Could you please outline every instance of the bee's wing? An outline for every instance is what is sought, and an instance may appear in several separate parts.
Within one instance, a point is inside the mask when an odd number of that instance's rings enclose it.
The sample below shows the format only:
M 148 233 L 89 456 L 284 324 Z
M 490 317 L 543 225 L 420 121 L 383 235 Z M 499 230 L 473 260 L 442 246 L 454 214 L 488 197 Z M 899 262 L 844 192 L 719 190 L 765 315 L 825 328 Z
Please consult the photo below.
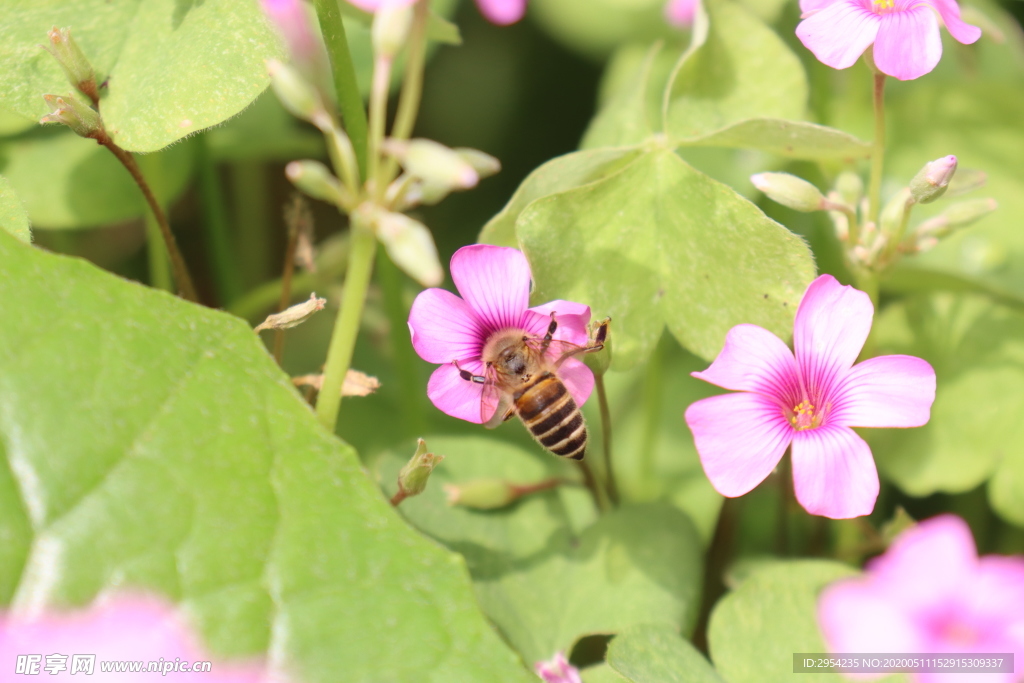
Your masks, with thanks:
M 482 388 L 481 407 L 481 421 L 487 429 L 493 429 L 504 421 L 508 412 L 512 406 L 512 399 L 511 395 L 500 389 L 496 381 L 496 370 L 492 367 L 487 367 L 485 371 L 485 381 Z
M 543 338 L 537 337 L 531 337 L 525 340 L 526 345 L 539 354 L 543 354 L 543 358 L 557 369 L 569 358 L 575 357 L 583 354 L 587 352 L 587 348 L 568 341 L 553 339 L 548 341 L 546 348 Z

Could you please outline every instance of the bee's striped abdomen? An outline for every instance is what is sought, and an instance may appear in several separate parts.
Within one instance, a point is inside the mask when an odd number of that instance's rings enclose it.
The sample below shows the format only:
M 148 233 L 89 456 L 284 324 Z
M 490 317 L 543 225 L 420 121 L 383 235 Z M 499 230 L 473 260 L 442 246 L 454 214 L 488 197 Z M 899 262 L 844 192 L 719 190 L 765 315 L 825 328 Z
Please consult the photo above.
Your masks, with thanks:
M 543 372 L 533 381 L 513 394 L 516 409 L 523 422 L 537 440 L 547 449 L 558 455 L 578 460 L 584 457 L 587 440 L 587 435 L 582 413 L 562 382 L 551 372 Z

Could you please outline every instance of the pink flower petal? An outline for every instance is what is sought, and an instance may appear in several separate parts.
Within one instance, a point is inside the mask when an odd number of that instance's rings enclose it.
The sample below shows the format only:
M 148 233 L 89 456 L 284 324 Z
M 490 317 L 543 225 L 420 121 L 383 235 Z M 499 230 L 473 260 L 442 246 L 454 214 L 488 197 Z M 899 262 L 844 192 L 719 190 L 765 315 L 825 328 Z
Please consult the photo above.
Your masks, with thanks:
M 425 360 L 432 363 L 450 363 L 455 360 L 464 360 L 480 357 L 485 331 L 469 304 L 446 290 L 431 288 L 419 293 L 413 303 L 408 321 L 414 349 Z
M 478 7 L 482 15 L 489 21 L 497 25 L 508 25 L 519 21 L 525 13 L 526 5 L 526 0 L 477 0 Z
M 705 371 L 691 373 L 694 377 L 727 389 L 738 391 L 749 391 L 777 397 L 800 394 L 796 365 L 793 354 L 783 341 L 767 330 L 752 324 L 739 324 L 729 331 L 723 348 L 710 367 Z
M 580 360 L 572 358 L 565 361 L 559 371 L 559 376 L 572 396 L 578 406 L 582 407 L 592 393 L 595 382 L 593 372 Z
M 982 35 L 981 29 L 962 21 L 959 8 L 955 0 L 928 0 L 933 7 L 938 11 L 944 24 L 951 35 L 958 41 L 964 44 L 970 44 L 976 42 Z
M 827 397 L 838 380 L 845 376 L 856 360 L 867 338 L 872 323 L 873 307 L 867 294 L 851 287 L 840 285 L 832 275 L 820 275 L 808 288 L 798 308 L 794 329 L 794 350 L 806 387 L 813 394 L 820 392 Z M 831 7 L 821 13 L 829 12 Z
M 935 397 L 936 378 L 932 366 L 922 359 L 904 355 L 891 355 L 869 359 L 854 366 L 844 380 L 836 398 L 836 408 L 831 418 L 834 423 L 854 427 L 894 427 L 905 428 L 922 426 L 928 422 Z
M 837 69 L 844 69 L 853 65 L 860 56 L 875 39 L 880 22 L 879 17 L 853 0 L 838 0 L 814 13 L 805 19 L 797 26 L 796 34 L 805 46 L 823 63 Z
M 766 478 L 779 462 L 791 440 L 793 431 L 785 419 L 778 405 L 770 399 L 753 393 L 738 393 L 715 396 L 697 401 L 686 408 L 685 419 L 692 433 L 705 472 L 715 489 L 724 496 L 734 497 L 746 494 Z
M 912 612 L 919 611 L 933 604 L 940 603 L 960 594 L 965 584 L 970 582 L 977 564 L 975 544 L 970 529 L 961 518 L 948 514 L 923 521 L 899 536 L 885 554 L 871 561 L 868 566 L 879 593 L 892 602 Z
M 923 652 L 923 644 L 914 621 L 883 595 L 879 594 L 868 579 L 854 578 L 832 584 L 823 591 L 818 602 L 818 621 L 830 653 Z
M 550 322 L 550 315 L 553 310 L 556 314 L 557 328 L 553 338 L 569 342 L 582 346 L 588 342 L 589 336 L 588 326 L 590 321 L 591 312 L 590 307 L 583 304 L 561 300 L 556 300 L 531 308 L 524 314 L 521 324 L 526 331 L 537 336 L 545 336 Z
M 678 27 L 686 27 L 692 24 L 700 0 L 669 0 L 664 9 L 665 17 L 669 24 Z
M 938 22 L 931 7 L 924 5 L 919 5 L 904 11 L 896 11 L 882 16 L 874 48 L 874 61 L 879 70 L 900 80 L 908 80 L 915 79 L 932 71 L 941 58 L 942 48 Z
M 879 490 L 879 480 L 870 449 L 865 441 L 846 426 L 823 426 L 795 433 L 792 445 L 794 487 L 797 500 L 810 513 L 836 519 L 843 519 L 867 515 L 872 512 Z
M 1020 629 L 1020 644 L 1024 647 L 1024 558 L 989 555 L 979 559 L 976 572 L 970 593 L 970 606 L 973 611 L 987 615 L 1003 615 L 1007 621 L 1017 624 Z
M 462 379 L 459 371 L 454 365 L 446 364 L 439 367 L 433 372 L 428 382 L 427 391 L 428 397 L 437 408 L 448 415 L 474 423 L 483 423 L 481 407 L 483 385 Z M 480 374 L 483 369 L 483 363 L 477 359 L 459 363 L 463 369 L 475 374 Z
M 461 295 L 476 313 L 478 318 L 491 332 L 519 325 L 524 312 L 528 307 L 531 277 L 530 268 L 524 255 L 518 249 L 486 245 L 471 245 L 460 248 L 452 257 L 450 268 L 452 277 Z
M 802 18 L 805 18 L 811 14 L 827 7 L 838 0 L 800 0 L 799 4 L 802 14 Z

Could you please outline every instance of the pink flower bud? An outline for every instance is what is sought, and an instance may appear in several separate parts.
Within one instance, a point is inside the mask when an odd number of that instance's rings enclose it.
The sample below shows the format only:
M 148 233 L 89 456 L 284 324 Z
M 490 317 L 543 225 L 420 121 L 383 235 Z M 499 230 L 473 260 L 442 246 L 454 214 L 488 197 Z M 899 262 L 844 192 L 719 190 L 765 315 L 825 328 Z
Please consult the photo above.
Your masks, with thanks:
M 539 677 L 547 683 L 581 683 L 580 675 L 577 669 L 570 665 L 563 653 L 560 652 L 555 654 L 551 660 L 546 662 L 537 662 L 535 665 L 535 671 Z
M 917 203 L 925 204 L 936 200 L 944 194 L 957 169 L 957 158 L 951 154 L 927 163 L 915 176 L 909 184 L 911 194 Z
M 669 0 L 664 9 L 665 17 L 669 24 L 678 27 L 687 27 L 692 25 L 699 2 L 699 0 Z

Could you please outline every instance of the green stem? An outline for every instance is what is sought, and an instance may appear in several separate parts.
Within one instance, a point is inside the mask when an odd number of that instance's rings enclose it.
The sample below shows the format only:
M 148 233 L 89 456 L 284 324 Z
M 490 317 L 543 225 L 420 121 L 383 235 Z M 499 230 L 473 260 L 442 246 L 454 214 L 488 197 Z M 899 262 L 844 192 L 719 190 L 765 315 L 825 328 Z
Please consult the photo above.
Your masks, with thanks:
M 239 249 L 239 262 L 243 266 L 246 285 L 252 286 L 263 282 L 272 272 L 272 268 L 270 223 L 266 199 L 269 195 L 269 185 L 266 168 L 260 160 L 235 162 L 232 166 L 231 181 L 232 203 L 235 215 L 235 233 Z
M 781 558 L 790 555 L 789 530 L 789 522 L 790 500 L 792 496 L 792 477 L 791 454 L 789 458 L 784 456 L 779 466 L 778 482 L 779 486 L 779 506 L 778 510 L 776 547 L 777 553 Z
M 147 243 L 147 251 L 150 285 L 157 289 L 173 292 L 174 288 L 171 275 L 169 257 L 161 235 L 160 227 L 153 213 L 148 210 L 144 216 L 144 220 Z
M 884 90 L 886 75 L 879 72 L 874 72 L 873 100 L 875 132 L 871 162 L 871 167 L 869 187 L 869 207 L 868 220 L 872 220 L 878 223 L 881 206 L 881 189 L 885 147 L 885 124 L 884 101 Z
M 317 417 L 324 426 L 333 432 L 336 428 L 341 399 L 341 390 L 344 379 L 350 366 L 372 272 L 376 245 L 376 238 L 369 226 L 363 225 L 357 214 L 352 217 L 351 236 L 351 245 L 340 311 L 337 317 L 329 346 L 323 384 L 317 400 L 316 409 Z
M 212 265 L 214 281 L 220 303 L 227 307 L 243 293 L 239 269 L 233 254 L 229 230 L 229 220 L 222 187 L 216 166 L 209 152 L 206 133 L 197 137 L 199 188 L 207 250 Z
M 607 396 L 602 374 L 595 374 L 595 384 L 597 389 L 602 425 L 602 436 L 605 468 L 606 474 L 606 487 L 609 499 L 614 506 L 619 504 L 619 494 L 613 467 L 612 452 L 612 441 L 611 418 Z
M 384 136 L 388 94 L 392 64 L 392 59 L 387 57 L 380 57 L 375 60 L 370 96 L 369 115 L 368 161 L 367 179 L 374 184 L 370 189 L 372 196 L 379 198 L 383 197 L 386 182 L 378 174 L 380 163 L 381 148 Z
M 395 368 L 399 386 L 405 388 L 417 386 L 416 356 L 411 343 L 407 325 L 408 311 L 403 300 L 401 274 L 383 250 L 378 252 L 377 265 L 377 280 L 382 291 L 384 307 L 389 320 L 389 334 Z M 399 393 L 403 427 L 414 434 L 420 433 L 424 427 L 422 416 L 415 393 L 407 390 L 403 390 Z
M 421 101 L 427 41 L 427 27 L 429 16 L 429 3 L 425 0 L 420 0 L 416 5 L 403 82 L 391 137 L 397 140 L 407 140 L 412 134 Z M 397 161 L 389 156 L 385 163 L 382 183 L 387 184 L 397 173 Z
M 339 109 L 347 134 L 353 145 L 361 174 L 366 178 L 367 162 L 367 120 L 353 62 L 348 45 L 346 33 L 342 17 L 338 8 L 338 0 L 314 0 L 315 7 L 327 50 L 332 71 Z
M 608 503 L 602 494 L 592 469 L 586 460 L 577 460 L 583 477 L 585 486 L 589 491 L 598 510 L 602 513 L 608 511 Z

